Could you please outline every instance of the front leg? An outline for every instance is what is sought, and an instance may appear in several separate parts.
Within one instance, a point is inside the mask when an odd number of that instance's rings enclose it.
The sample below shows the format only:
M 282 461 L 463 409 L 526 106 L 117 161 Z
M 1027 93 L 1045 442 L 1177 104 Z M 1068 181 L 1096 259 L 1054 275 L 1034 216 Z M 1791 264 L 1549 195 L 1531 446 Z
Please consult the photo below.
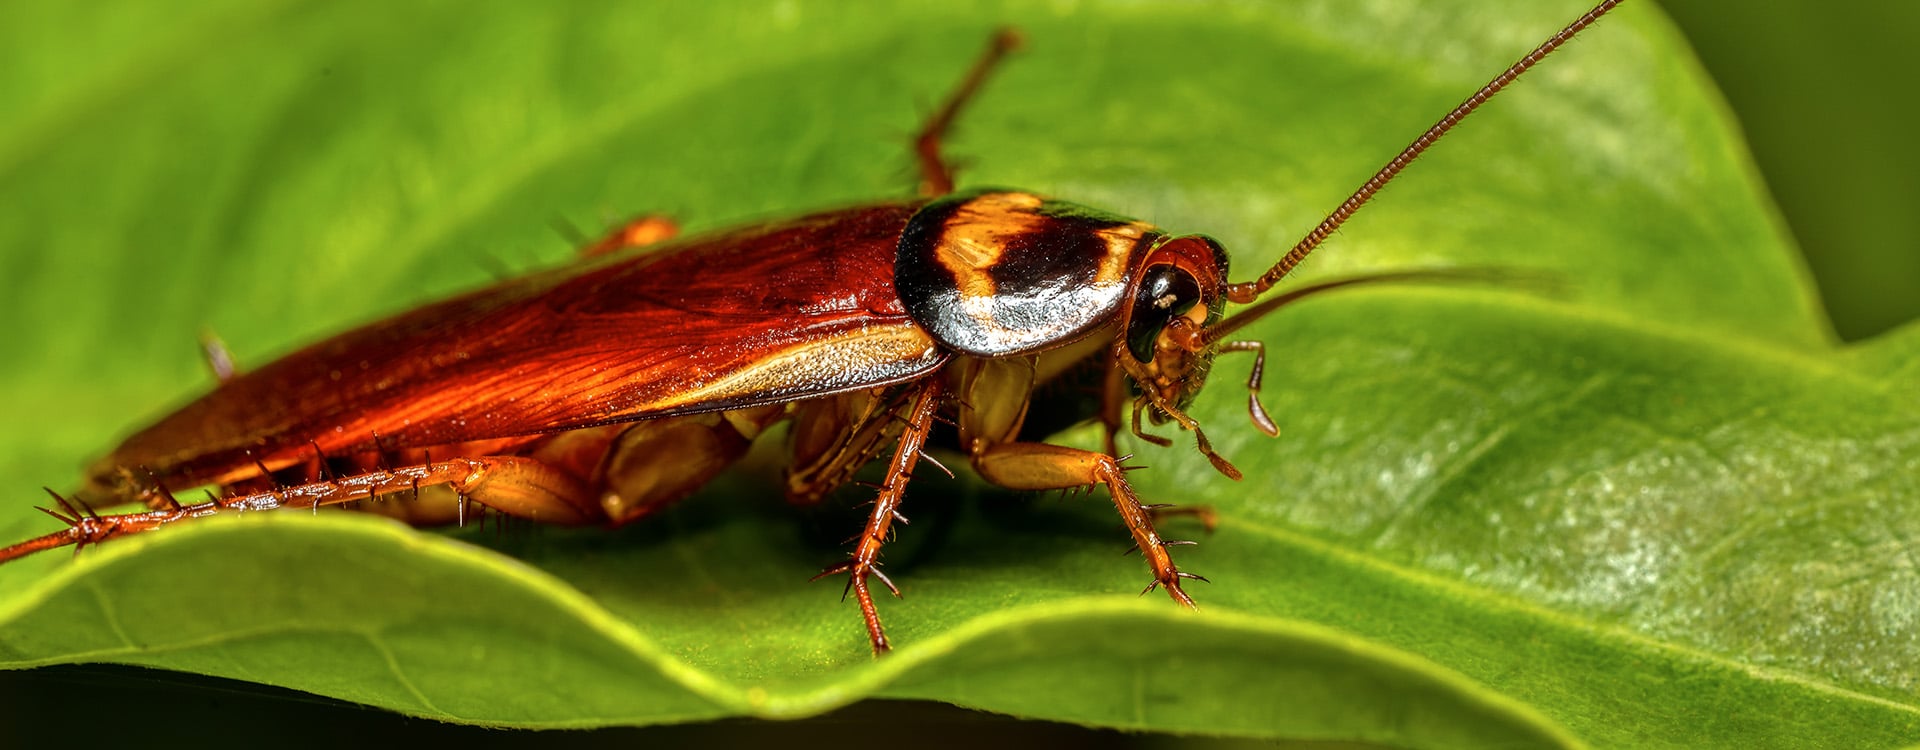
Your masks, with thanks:
M 1163 540 L 1154 527 L 1154 507 L 1142 503 L 1125 478 L 1126 467 L 1115 457 L 1101 453 L 1063 446 L 1031 442 L 996 443 L 976 439 L 971 462 L 982 477 L 995 485 L 1016 490 L 1054 490 L 1088 486 L 1098 483 L 1106 484 L 1116 508 L 1154 574 L 1154 579 L 1142 594 L 1162 586 L 1176 602 L 1191 608 L 1195 604 L 1181 587 L 1181 579 L 1207 580 L 1201 576 L 1180 571 L 1166 548 L 1192 542 Z

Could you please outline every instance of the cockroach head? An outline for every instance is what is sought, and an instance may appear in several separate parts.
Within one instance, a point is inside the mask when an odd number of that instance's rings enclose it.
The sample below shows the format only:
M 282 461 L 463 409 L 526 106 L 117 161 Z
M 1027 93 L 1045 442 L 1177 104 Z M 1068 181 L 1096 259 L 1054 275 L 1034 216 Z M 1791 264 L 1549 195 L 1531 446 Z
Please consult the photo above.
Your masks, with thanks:
M 1184 409 L 1204 385 L 1214 352 L 1204 332 L 1221 320 L 1227 298 L 1225 292 L 1228 258 L 1218 242 L 1205 236 L 1191 235 L 1164 239 L 1151 250 L 1131 280 L 1127 297 L 1129 301 L 1122 321 L 1124 352 L 1117 353 L 1141 393 L 1157 407 L 1149 412 L 1157 425 L 1171 417 L 1168 408 Z

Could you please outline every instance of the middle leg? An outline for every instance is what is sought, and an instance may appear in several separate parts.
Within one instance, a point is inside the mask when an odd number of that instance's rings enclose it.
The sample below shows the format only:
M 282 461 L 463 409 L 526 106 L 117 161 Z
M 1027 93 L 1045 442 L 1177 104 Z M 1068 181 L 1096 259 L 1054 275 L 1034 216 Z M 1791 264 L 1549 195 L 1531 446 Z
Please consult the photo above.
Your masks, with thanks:
M 901 592 L 879 569 L 878 557 L 896 519 L 906 485 L 921 456 L 921 452 L 933 423 L 933 416 L 943 400 L 944 378 L 934 374 L 914 386 L 913 402 L 906 415 L 893 458 L 889 462 L 886 478 L 866 525 L 849 560 L 822 571 L 815 579 L 843 572 L 849 574 L 848 591 L 857 597 L 875 655 L 886 653 L 890 648 L 868 586 L 868 577 L 877 577 L 898 598 Z

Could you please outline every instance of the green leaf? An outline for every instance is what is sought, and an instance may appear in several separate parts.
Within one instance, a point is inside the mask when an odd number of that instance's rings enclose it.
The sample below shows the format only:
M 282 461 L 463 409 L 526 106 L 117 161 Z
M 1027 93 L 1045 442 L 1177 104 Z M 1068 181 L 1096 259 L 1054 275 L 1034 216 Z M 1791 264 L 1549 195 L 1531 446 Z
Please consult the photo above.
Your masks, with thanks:
M 1722 108 L 1673 31 L 1652 9 L 1630 4 L 1553 58 L 1442 143 L 1307 264 L 1303 277 L 1412 266 L 1517 266 L 1561 275 L 1568 291 L 1548 299 L 1522 290 L 1383 288 L 1317 298 L 1246 330 L 1268 344 L 1266 401 L 1286 432 L 1269 440 L 1245 424 L 1244 361 L 1224 360 L 1193 413 L 1249 478 L 1230 483 L 1188 447 L 1139 447 L 1138 487 L 1151 501 L 1212 504 L 1221 526 L 1178 558 L 1216 583 L 1194 587 L 1199 613 L 1133 594 L 1147 580 L 1104 500 L 1029 498 L 922 474 L 887 562 L 908 598 L 880 603 L 898 652 L 872 660 L 855 609 L 806 575 L 840 556 L 860 510 L 801 515 L 778 506 L 773 452 L 662 516 L 619 530 L 421 532 L 346 513 L 219 519 L 107 544 L 74 560 L 47 554 L 0 567 L 0 664 L 137 663 L 282 685 L 440 719 L 504 726 L 572 727 L 812 714 L 867 697 L 934 699 L 1022 716 L 1153 731 L 1421 746 L 1896 746 L 1920 737 L 1915 675 L 1920 401 L 1913 398 L 1920 326 L 1839 351 Z M 192 336 L 210 327 L 247 363 L 515 269 L 565 262 L 554 219 L 591 229 L 632 211 L 665 211 L 697 231 L 908 193 L 913 176 L 903 141 L 999 24 L 1017 24 L 1030 42 L 967 112 L 951 144 L 967 184 L 1013 184 L 1222 239 L 1244 279 L 1277 255 L 1430 121 L 1582 9 L 1568 4 L 1361 6 L 1346 4 L 913 8 L 741 3 L 726 7 L 206 2 L 187 10 L 129 2 L 118 14 L 46 2 L 0 7 L 0 40 L 21 62 L 1 69 L 0 199 L 16 216 L 0 226 L 8 451 L 0 453 L 15 499 L 0 508 L 0 539 L 45 533 L 35 485 L 65 486 L 116 437 L 206 387 Z

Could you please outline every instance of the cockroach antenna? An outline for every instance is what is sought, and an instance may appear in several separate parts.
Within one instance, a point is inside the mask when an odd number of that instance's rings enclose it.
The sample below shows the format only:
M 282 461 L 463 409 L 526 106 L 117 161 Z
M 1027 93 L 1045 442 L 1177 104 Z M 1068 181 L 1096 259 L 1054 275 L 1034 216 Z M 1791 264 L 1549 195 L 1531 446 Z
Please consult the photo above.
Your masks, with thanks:
M 1394 157 L 1303 238 L 1278 262 L 1255 281 L 1227 285 L 1228 299 L 1234 303 L 1247 304 L 1254 302 L 1302 261 L 1329 236 L 1420 155 L 1485 102 L 1619 4 L 1620 0 L 1605 0 L 1513 64 L 1449 112 Z

